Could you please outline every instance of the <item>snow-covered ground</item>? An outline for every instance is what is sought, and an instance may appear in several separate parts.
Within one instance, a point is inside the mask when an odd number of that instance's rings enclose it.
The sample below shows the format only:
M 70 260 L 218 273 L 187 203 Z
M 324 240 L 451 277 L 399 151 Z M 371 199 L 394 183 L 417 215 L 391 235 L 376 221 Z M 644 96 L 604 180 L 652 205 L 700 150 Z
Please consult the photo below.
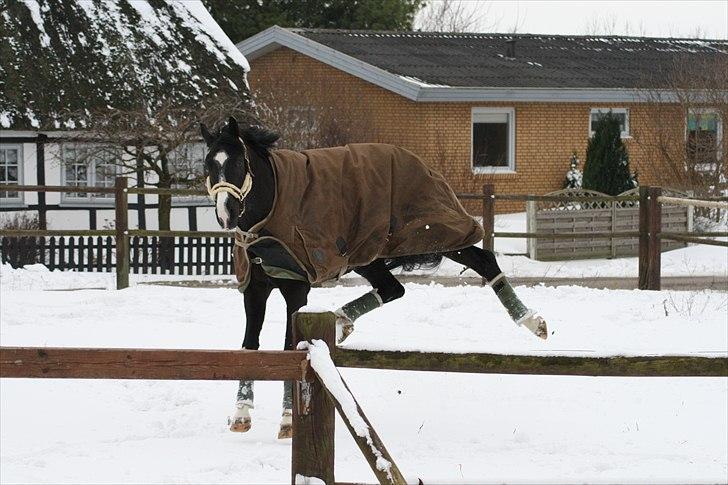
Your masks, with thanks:
M 483 375 L 342 369 L 342 374 L 407 478 L 421 477 L 425 483 L 544 482 L 642 482 L 728 482 L 728 378 L 607 378 Z M 258 383 L 252 430 L 244 435 L 228 433 L 225 420 L 231 411 L 237 385 L 232 382 L 110 381 L 0 379 L 0 483 L 285 483 L 290 473 L 290 444 L 275 439 L 280 413 L 281 383 Z M 680 355 L 728 356 L 727 292 L 711 292 L 598 290 L 573 286 L 517 288 L 524 300 L 547 316 L 551 334 L 545 343 L 512 324 L 487 287 L 406 284 L 406 296 L 362 318 L 346 344 L 350 348 L 575 355 Z M 56 288 L 64 277 L 75 286 L 74 275 L 2 268 L 0 283 L 0 341 L 1 345 L 238 349 L 244 329 L 241 295 L 234 289 L 137 286 L 124 290 L 41 291 L 33 281 L 40 274 Z M 337 480 L 375 482 L 363 458 L 340 420 L 337 425 L 336 458 Z M 274 291 L 261 337 L 263 349 L 282 348 L 285 320 L 283 299 Z M 313 288 L 309 303 L 332 309 L 368 290 L 364 287 Z

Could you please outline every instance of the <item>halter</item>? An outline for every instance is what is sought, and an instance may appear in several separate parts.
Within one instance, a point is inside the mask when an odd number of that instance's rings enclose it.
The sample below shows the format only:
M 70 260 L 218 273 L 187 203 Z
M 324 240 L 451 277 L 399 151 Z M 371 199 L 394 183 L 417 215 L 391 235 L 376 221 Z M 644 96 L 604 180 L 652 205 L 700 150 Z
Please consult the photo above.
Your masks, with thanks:
M 241 187 L 237 187 L 236 185 L 223 181 L 221 181 L 210 187 L 210 180 L 209 175 L 206 180 L 206 185 L 208 189 L 208 193 L 213 199 L 216 194 L 222 192 L 226 192 L 238 199 L 242 203 L 252 188 L 252 173 L 250 169 L 250 162 L 247 155 L 247 150 L 242 139 L 240 137 L 240 141 L 243 145 L 244 149 L 244 157 L 246 169 L 246 174 Z
M 212 197 L 221 192 L 226 192 L 232 195 L 242 203 L 252 188 L 252 178 L 249 169 L 240 188 L 235 185 L 224 181 L 219 182 L 212 186 L 210 186 L 209 179 L 209 175 L 207 179 L 208 194 Z

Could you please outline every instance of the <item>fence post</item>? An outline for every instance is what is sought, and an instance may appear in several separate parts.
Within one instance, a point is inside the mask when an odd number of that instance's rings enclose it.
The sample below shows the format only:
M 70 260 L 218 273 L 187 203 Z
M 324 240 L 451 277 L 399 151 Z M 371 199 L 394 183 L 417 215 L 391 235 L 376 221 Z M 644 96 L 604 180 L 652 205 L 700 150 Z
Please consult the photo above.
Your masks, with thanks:
M 294 386 L 293 407 L 292 470 L 291 483 L 295 484 L 297 475 L 318 478 L 328 484 L 334 484 L 334 449 L 335 405 L 319 381 L 315 379 L 311 382 L 296 382 Z M 314 313 L 306 313 L 300 312 L 293 315 L 293 342 L 295 348 L 299 342 L 319 339 L 325 341 L 331 352 L 335 353 L 335 316 L 332 312 Z
M 482 189 L 483 197 L 483 209 L 482 207 L 483 226 L 485 233 L 483 241 L 483 249 L 494 250 L 494 240 L 493 236 L 494 230 L 495 205 L 494 190 L 494 184 L 484 184 Z
M 125 177 L 117 177 L 115 180 L 115 197 L 116 263 L 116 286 L 117 290 L 127 288 L 129 284 L 129 241 L 127 233 L 128 231 L 128 200 L 127 195 L 128 179 Z
M 660 290 L 661 284 L 660 278 L 661 268 L 661 244 L 659 234 L 661 230 L 661 205 L 658 199 L 661 194 L 661 187 L 640 187 L 639 232 L 639 289 L 646 290 Z

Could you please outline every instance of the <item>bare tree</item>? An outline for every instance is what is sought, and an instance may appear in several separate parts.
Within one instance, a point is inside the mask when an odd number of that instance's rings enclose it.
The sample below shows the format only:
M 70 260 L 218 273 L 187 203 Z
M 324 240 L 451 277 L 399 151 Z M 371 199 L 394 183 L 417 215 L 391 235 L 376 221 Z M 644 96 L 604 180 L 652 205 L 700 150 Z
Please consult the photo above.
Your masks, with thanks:
M 203 164 L 201 151 L 187 149 L 201 142 L 199 131 L 200 121 L 213 126 L 231 115 L 238 116 L 241 121 L 251 120 L 248 101 L 238 98 L 218 98 L 210 99 L 195 106 L 177 106 L 166 103 L 151 109 L 144 103 L 133 109 L 109 109 L 86 112 L 76 117 L 83 120 L 84 128 L 81 133 L 64 138 L 62 148 L 61 161 L 65 166 L 84 167 L 94 163 L 96 172 L 100 164 L 107 173 L 98 174 L 107 181 L 116 175 L 132 175 L 144 181 L 144 185 L 162 188 L 177 188 L 202 187 Z M 158 207 L 159 229 L 166 230 L 170 229 L 171 195 L 160 193 Z M 63 155 L 70 152 L 71 156 Z
M 479 1 L 474 7 L 473 2 L 469 2 L 460 0 L 429 0 L 418 14 L 418 18 L 416 23 L 419 29 L 424 31 L 445 32 L 468 32 L 477 31 L 488 14 L 490 9 L 490 4 L 485 1 Z
M 613 14 L 609 15 L 593 14 L 586 22 L 583 30 L 586 35 L 617 35 L 617 27 L 618 21 L 617 16 Z
M 343 145 L 348 143 L 381 141 L 378 134 L 374 131 L 373 112 L 364 99 L 334 92 L 325 86 L 291 85 L 288 80 L 270 77 L 263 82 L 257 83 L 260 87 L 253 92 L 260 123 L 281 135 L 277 146 L 297 150 Z
M 634 141 L 643 151 L 653 170 L 653 176 L 659 183 L 693 191 L 698 196 L 720 196 L 728 187 L 727 173 L 728 153 L 725 128 L 728 121 L 728 60 L 715 57 L 677 56 L 668 70 L 655 73 L 640 93 L 646 105 L 646 115 L 633 134 Z M 719 217 L 718 211 L 712 211 L 711 217 Z

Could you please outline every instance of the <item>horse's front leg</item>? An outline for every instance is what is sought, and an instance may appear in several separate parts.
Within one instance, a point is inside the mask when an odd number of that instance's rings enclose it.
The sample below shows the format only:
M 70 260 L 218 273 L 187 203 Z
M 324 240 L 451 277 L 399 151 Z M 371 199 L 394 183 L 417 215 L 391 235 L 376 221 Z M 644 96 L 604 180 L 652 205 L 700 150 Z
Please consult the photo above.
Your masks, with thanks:
M 256 265 L 251 271 L 251 280 L 244 293 L 244 304 L 246 316 L 246 329 L 242 349 L 257 350 L 259 346 L 259 338 L 265 315 L 266 303 L 272 289 L 268 279 L 265 275 L 256 274 L 259 269 Z M 234 432 L 245 432 L 249 430 L 252 424 L 250 411 L 254 406 L 254 380 L 241 380 L 238 387 L 235 412 L 230 421 L 230 430 Z
M 287 320 L 286 333 L 284 345 L 284 350 L 293 350 L 292 321 L 292 315 L 307 303 L 307 297 L 311 286 L 307 283 L 294 280 L 280 280 L 276 280 L 276 284 L 279 288 L 286 302 L 287 310 Z M 283 408 L 283 412 L 278 437 L 280 439 L 292 438 L 292 415 L 293 381 L 284 381 Z

